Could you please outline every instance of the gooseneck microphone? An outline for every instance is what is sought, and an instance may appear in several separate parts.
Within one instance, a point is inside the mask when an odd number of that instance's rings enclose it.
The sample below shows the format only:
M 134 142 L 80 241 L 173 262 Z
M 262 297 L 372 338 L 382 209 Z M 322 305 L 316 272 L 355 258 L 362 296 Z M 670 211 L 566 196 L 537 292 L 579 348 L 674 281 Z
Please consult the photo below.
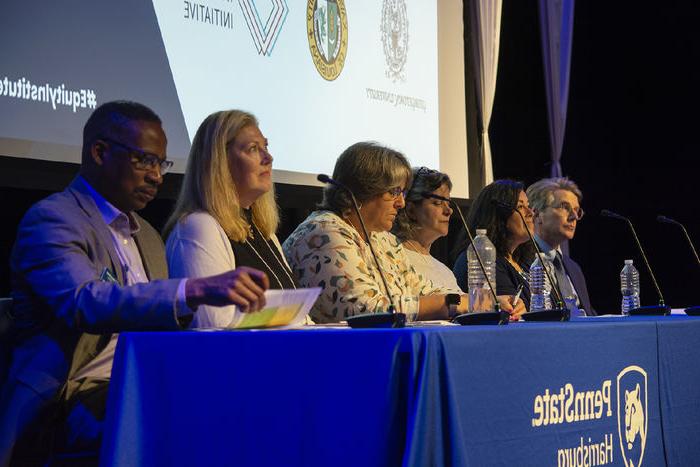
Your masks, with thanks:
M 547 310 L 538 312 L 529 312 L 524 315 L 532 315 L 532 318 L 539 319 L 534 317 L 542 314 L 542 320 L 550 320 L 565 321 L 570 318 L 570 312 L 566 307 L 558 283 L 554 281 L 548 267 L 547 267 L 541 250 L 528 226 L 522 213 L 514 206 L 503 201 L 493 200 L 494 204 L 499 207 L 510 212 L 516 212 L 519 216 L 528 235 L 530 241 L 533 246 L 549 282 L 552 290 L 555 294 L 555 299 L 558 305 L 551 310 Z M 529 316 L 524 318 L 528 319 Z
M 368 313 L 354 316 L 347 319 L 348 325 L 352 327 L 362 328 L 377 327 L 404 327 L 406 316 L 402 313 L 397 313 L 389 287 L 380 265 L 375 251 L 372 245 L 371 239 L 359 209 L 359 205 L 352 191 L 348 187 L 325 174 L 319 174 L 316 179 L 321 183 L 333 185 L 343 190 L 349 194 L 351 199 L 354 211 L 359 219 L 362 231 L 366 238 L 373 258 L 384 286 L 390 303 L 388 312 L 384 313 Z
M 700 258 L 688 233 L 686 229 L 683 224 L 675 220 L 662 215 L 657 215 L 657 221 L 663 223 L 672 224 L 677 226 L 681 228 L 692 251 L 694 255 L 699 266 L 700 266 Z
M 670 309 L 665 303 L 663 296 L 652 269 L 636 233 L 633 225 L 629 218 L 605 209 L 600 212 L 601 216 L 602 216 L 624 221 L 626 222 L 630 229 L 635 240 L 638 249 L 642 257 L 653 283 L 659 298 L 659 306 L 645 306 L 633 309 L 629 311 L 629 315 L 665 315 L 670 314 Z
M 509 314 L 501 310 L 495 290 L 488 276 L 482 259 L 478 251 L 474 247 L 474 252 L 478 261 L 480 268 L 489 287 L 494 301 L 495 312 L 464 313 L 455 317 L 453 321 L 461 325 L 484 324 L 490 323 L 497 324 L 507 324 L 509 320 Z M 459 215 L 462 224 L 470 240 L 472 245 L 475 239 L 469 229 L 459 205 L 451 199 L 425 191 L 420 195 L 426 199 L 435 199 L 446 202 L 452 205 Z
M 700 265 L 700 259 L 688 233 L 683 224 L 675 220 L 662 215 L 658 215 L 656 220 L 662 223 L 672 224 L 677 226 L 681 228 L 685 235 L 687 241 L 697 261 L 698 265 Z M 691 306 L 685 309 L 685 313 L 688 315 L 696 316 L 700 315 L 700 306 Z

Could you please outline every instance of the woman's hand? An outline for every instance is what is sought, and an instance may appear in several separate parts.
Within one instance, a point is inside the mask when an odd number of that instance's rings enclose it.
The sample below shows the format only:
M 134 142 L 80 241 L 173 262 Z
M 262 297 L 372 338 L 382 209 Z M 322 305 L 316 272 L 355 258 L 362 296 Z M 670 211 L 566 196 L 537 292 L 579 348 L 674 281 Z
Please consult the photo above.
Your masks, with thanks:
M 515 307 L 513 305 L 514 296 L 510 295 L 501 295 L 497 297 L 501 309 L 509 313 L 510 315 L 510 321 L 518 321 L 521 315 L 527 311 L 523 301 L 519 300 Z

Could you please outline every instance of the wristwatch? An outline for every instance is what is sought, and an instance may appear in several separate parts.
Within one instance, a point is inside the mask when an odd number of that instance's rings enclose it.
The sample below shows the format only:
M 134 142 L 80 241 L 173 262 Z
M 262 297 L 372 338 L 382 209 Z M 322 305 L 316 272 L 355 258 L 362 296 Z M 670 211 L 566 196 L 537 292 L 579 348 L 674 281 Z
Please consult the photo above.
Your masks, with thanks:
M 461 296 L 458 294 L 451 294 L 445 294 L 445 304 L 448 310 L 448 318 L 451 319 L 455 317 L 458 313 L 458 307 L 461 303 Z

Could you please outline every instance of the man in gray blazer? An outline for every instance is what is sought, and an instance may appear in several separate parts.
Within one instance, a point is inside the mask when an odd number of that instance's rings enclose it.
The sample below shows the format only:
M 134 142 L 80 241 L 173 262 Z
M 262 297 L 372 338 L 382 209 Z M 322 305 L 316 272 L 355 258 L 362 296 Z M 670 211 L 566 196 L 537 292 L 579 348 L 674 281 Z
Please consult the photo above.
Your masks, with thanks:
M 245 311 L 252 311 L 264 306 L 264 292 L 269 283 L 263 272 L 243 267 L 214 277 L 169 280 L 163 243 L 157 232 L 135 213 L 155 197 L 164 173 L 172 164 L 166 157 L 166 139 L 159 116 L 141 104 L 121 101 L 107 103 L 96 109 L 84 127 L 81 172 L 66 189 L 39 202 L 30 209 L 21 222 L 10 260 L 14 303 L 12 328 L 13 352 L 8 379 L 0 394 L 0 466 L 10 463 L 13 446 L 32 446 L 22 438 L 34 439 L 56 420 L 59 427 L 51 437 L 60 446 L 70 449 L 96 449 L 99 445 L 107 389 L 118 332 L 138 330 L 176 330 L 187 325 L 199 305 L 236 305 Z

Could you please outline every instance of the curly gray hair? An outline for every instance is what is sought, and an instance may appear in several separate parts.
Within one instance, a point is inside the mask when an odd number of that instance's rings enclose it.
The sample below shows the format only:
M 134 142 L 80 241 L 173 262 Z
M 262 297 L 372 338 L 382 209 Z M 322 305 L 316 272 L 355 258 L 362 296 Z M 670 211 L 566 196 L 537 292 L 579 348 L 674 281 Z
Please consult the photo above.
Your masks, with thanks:
M 440 188 L 443 184 L 447 184 L 448 188 L 452 190 L 452 183 L 448 175 L 439 171 L 425 167 L 417 167 L 412 170 L 413 181 L 406 195 L 406 207 L 410 204 L 419 204 L 426 200 L 422 195 L 423 192 L 432 192 Z M 410 239 L 417 226 L 415 220 L 411 219 L 408 214 L 406 208 L 399 210 L 391 232 L 402 240 Z

